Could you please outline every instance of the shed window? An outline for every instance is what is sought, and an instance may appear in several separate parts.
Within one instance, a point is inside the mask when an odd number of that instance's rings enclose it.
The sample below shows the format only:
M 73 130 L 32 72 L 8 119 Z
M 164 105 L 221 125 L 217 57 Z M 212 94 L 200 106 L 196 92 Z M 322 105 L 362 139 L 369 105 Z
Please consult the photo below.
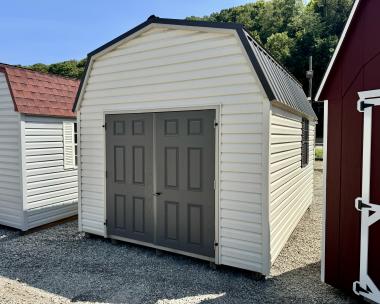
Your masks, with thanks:
M 308 120 L 304 118 L 302 120 L 302 130 L 301 149 L 301 166 L 302 168 L 307 166 L 309 162 L 309 120 Z
M 75 169 L 77 166 L 78 160 L 77 156 L 78 146 L 77 127 L 77 123 L 71 122 L 64 122 L 63 125 L 63 135 L 64 157 L 64 169 Z

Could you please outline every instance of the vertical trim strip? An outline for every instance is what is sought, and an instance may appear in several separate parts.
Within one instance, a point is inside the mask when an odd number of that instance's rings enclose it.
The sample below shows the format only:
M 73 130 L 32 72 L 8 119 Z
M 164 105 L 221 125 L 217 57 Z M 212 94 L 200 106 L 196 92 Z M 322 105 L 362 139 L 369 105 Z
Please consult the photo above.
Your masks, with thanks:
M 103 197 L 103 223 L 108 223 L 107 222 L 107 142 L 106 121 L 106 113 L 103 113 L 103 115 L 102 120 L 103 118 L 102 124 L 104 127 L 102 128 L 103 136 L 102 138 L 103 142 L 102 144 L 103 148 L 104 157 L 103 166 L 103 182 L 104 180 L 103 187 L 103 192 L 104 190 Z M 108 237 L 107 225 L 105 224 L 103 226 L 103 235 L 104 237 Z
M 264 275 L 269 275 L 271 266 L 271 247 L 270 218 L 270 203 L 271 205 L 270 196 L 271 179 L 270 168 L 271 138 L 270 134 L 271 130 L 272 104 L 263 100 L 263 114 L 263 129 L 262 156 L 262 216 L 262 248 L 263 260 L 262 271 Z
M 77 160 L 78 184 L 78 232 L 82 232 L 83 229 L 82 224 L 82 199 L 81 201 L 82 194 L 81 190 L 82 186 L 81 184 L 82 180 L 81 163 L 81 124 L 80 111 L 78 111 L 77 114 Z
M 152 113 L 152 139 L 153 143 L 152 152 L 153 164 L 152 162 L 153 170 L 153 183 L 152 187 L 153 189 L 153 193 L 157 193 L 157 178 L 156 174 L 157 174 L 156 166 L 157 162 L 156 153 L 156 122 L 157 118 L 156 117 L 156 113 Z M 153 206 L 153 240 L 154 244 L 157 244 L 157 226 L 158 228 L 157 219 L 157 204 L 158 198 L 157 196 L 153 196 L 152 202 Z
M 327 160 L 328 138 L 328 100 L 324 100 L 324 114 L 323 137 L 323 192 L 323 200 L 322 223 L 322 229 L 321 252 L 321 281 L 325 283 L 325 257 L 326 251 L 325 253 L 326 239 L 326 217 L 327 195 L 327 164 L 328 158 Z
M 215 162 L 214 168 L 215 172 L 214 179 L 215 177 L 215 187 L 214 191 L 215 203 L 215 217 L 214 221 L 215 227 L 215 242 L 220 245 L 214 247 L 215 249 L 215 264 L 221 264 L 220 236 L 221 234 L 220 217 L 220 161 L 221 156 L 220 155 L 221 148 L 220 150 L 221 136 L 220 127 L 221 121 L 221 105 L 215 107 L 215 152 L 215 158 L 214 162 Z
M 22 204 L 22 230 L 25 231 L 28 229 L 27 216 L 26 218 L 27 202 L 27 177 L 26 179 L 27 172 L 26 168 L 25 141 L 26 143 L 25 134 L 25 116 L 20 114 L 19 116 L 20 126 L 20 143 L 19 147 L 20 151 L 19 150 L 20 164 L 20 177 L 21 181 L 20 185 L 21 189 L 22 196 L 21 194 Z
M 370 204 L 370 186 L 371 164 L 371 157 L 372 135 L 372 107 L 364 109 L 363 136 L 362 176 L 362 192 L 361 197 L 364 204 Z M 360 282 L 365 282 L 367 277 L 368 271 L 368 253 L 369 229 L 367 221 L 365 220 L 365 216 L 370 216 L 364 212 L 368 212 L 363 209 L 361 217 L 360 252 Z

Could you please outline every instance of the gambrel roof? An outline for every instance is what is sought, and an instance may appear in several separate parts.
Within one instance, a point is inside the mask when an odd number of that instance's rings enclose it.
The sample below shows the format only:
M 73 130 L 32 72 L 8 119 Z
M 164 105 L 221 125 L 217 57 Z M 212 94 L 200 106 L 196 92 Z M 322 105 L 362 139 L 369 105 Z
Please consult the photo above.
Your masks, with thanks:
M 88 54 L 86 68 L 84 75 L 81 82 L 73 109 L 75 112 L 82 93 L 82 89 L 87 76 L 87 72 L 91 64 L 91 59 L 96 55 L 105 51 L 129 36 L 133 35 L 149 25 L 154 24 L 162 24 L 174 26 L 184 26 L 229 29 L 236 31 L 252 64 L 269 100 L 278 102 L 288 107 L 305 116 L 316 119 L 316 116 L 304 92 L 300 83 L 278 62 L 261 46 L 251 37 L 241 24 L 183 20 L 173 19 L 165 19 L 152 16 L 146 21 L 95 50 Z
M 71 111 L 79 85 L 79 81 L 54 75 L 34 71 L 27 69 L 0 63 L 0 73 L 3 72 L 7 80 L 11 96 L 13 100 L 15 111 L 25 114 L 43 116 L 66 117 L 74 118 L 76 115 Z

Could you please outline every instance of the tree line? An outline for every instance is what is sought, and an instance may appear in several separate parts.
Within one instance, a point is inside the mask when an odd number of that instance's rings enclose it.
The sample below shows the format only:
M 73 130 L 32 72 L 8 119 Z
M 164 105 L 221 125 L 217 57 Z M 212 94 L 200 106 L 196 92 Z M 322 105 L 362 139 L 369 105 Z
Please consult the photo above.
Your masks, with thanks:
M 255 2 L 222 10 L 204 17 L 191 16 L 186 19 L 191 20 L 201 20 L 213 22 L 235 22 L 243 24 L 249 33 L 280 62 L 307 88 L 307 81 L 305 75 L 308 65 L 309 56 L 313 56 L 314 68 L 314 91 L 316 91 L 326 69 L 353 4 L 353 0 L 311 0 L 306 4 L 301 0 L 259 0 Z M 85 64 L 85 59 L 81 60 L 71 60 L 47 65 L 39 63 L 27 67 L 31 69 L 56 74 L 64 76 L 78 78 L 82 76 Z
M 45 73 L 50 73 L 55 74 L 61 76 L 79 79 L 82 77 L 86 63 L 86 59 L 80 60 L 71 60 L 50 64 L 37 63 L 29 66 L 23 66 L 32 70 Z

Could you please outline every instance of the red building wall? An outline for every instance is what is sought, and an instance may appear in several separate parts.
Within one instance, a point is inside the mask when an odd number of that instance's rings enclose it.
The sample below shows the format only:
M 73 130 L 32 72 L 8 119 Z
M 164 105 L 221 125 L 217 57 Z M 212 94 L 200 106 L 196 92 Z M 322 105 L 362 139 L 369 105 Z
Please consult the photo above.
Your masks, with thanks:
M 360 3 L 321 95 L 320 100 L 328 100 L 328 121 L 327 180 L 326 186 L 327 194 L 326 219 L 325 272 L 325 282 L 336 287 L 351 291 L 353 282 L 359 279 L 359 270 L 360 212 L 355 209 L 353 200 L 361 195 L 363 114 L 358 112 L 356 108 L 358 97 L 357 92 L 376 89 L 380 89 L 380 0 L 362 0 Z M 380 107 L 375 107 L 373 114 L 371 196 L 371 203 L 380 203 Z M 371 228 L 370 237 L 369 272 L 380 289 L 380 222 Z

